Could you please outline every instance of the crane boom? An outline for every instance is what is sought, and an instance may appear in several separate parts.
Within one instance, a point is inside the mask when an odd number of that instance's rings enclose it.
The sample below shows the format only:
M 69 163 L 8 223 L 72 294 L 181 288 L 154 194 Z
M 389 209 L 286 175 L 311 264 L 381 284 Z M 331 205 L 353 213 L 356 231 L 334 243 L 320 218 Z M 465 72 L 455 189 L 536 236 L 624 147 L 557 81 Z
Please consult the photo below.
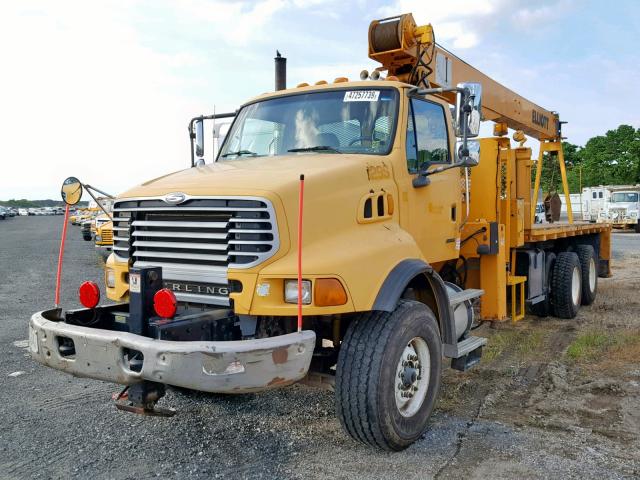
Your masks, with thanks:
M 482 111 L 483 119 L 505 124 L 510 128 L 522 131 L 526 134 L 539 140 L 557 140 L 561 139 L 560 124 L 558 114 L 543 108 L 502 85 L 440 46 L 436 44 L 433 29 L 430 24 L 418 27 L 410 13 L 398 16 L 371 22 L 369 29 L 369 57 L 381 63 L 379 70 L 387 70 L 389 76 L 395 76 L 400 80 L 417 86 L 449 88 L 463 82 L 476 82 L 481 84 L 483 90 Z M 455 92 L 447 92 L 437 95 L 453 104 L 455 103 Z

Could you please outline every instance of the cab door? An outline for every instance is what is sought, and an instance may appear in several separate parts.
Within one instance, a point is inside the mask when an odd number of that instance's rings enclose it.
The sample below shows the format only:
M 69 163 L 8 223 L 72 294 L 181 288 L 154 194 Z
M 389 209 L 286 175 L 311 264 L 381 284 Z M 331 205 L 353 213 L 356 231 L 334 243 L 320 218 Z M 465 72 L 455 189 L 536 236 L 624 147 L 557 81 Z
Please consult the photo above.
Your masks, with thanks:
M 448 121 L 448 103 L 417 98 L 409 98 L 408 103 L 405 133 L 405 148 L 406 164 L 398 176 L 401 204 L 401 226 L 413 236 L 427 261 L 431 263 L 457 258 L 459 254 L 460 240 L 458 227 L 461 217 L 461 206 L 462 188 L 461 169 L 456 168 L 429 176 L 430 184 L 415 188 L 412 183 L 418 172 L 426 167 L 431 169 L 454 162 L 454 137 Z

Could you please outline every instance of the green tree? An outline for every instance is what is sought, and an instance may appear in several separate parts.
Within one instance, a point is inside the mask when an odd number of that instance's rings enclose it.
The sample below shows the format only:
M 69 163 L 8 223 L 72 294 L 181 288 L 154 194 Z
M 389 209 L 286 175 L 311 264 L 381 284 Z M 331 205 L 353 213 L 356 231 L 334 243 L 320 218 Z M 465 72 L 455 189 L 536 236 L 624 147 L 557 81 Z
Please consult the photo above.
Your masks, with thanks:
M 579 146 L 566 142 L 562 142 L 562 145 L 570 192 L 579 191 L 579 170 L 582 164 L 581 149 Z M 546 151 L 543 160 L 543 167 L 540 186 L 543 192 L 557 191 L 562 192 L 562 182 L 559 164 L 556 155 L 551 155 Z M 532 185 L 534 184 L 537 166 L 532 169 Z
M 620 125 L 617 129 L 607 131 L 604 136 L 597 136 L 590 139 L 581 151 L 583 159 L 583 180 L 585 186 L 599 185 L 634 184 L 640 183 L 640 130 L 628 125 Z

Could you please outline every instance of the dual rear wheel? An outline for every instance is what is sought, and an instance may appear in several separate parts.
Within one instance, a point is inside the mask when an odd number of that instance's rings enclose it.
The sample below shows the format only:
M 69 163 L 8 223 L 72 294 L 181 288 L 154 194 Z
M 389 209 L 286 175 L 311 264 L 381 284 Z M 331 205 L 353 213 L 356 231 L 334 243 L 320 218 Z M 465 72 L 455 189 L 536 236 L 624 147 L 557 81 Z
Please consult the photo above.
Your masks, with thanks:
M 578 245 L 574 251 L 568 252 L 560 252 L 555 257 L 548 256 L 553 259 L 552 264 L 546 264 L 549 274 L 548 283 L 550 291 L 548 300 L 538 306 L 539 312 L 533 309 L 535 313 L 541 316 L 545 316 L 551 313 L 556 317 L 568 319 L 575 318 L 580 306 L 592 304 L 596 297 L 597 291 L 597 259 L 594 248 L 589 245 Z

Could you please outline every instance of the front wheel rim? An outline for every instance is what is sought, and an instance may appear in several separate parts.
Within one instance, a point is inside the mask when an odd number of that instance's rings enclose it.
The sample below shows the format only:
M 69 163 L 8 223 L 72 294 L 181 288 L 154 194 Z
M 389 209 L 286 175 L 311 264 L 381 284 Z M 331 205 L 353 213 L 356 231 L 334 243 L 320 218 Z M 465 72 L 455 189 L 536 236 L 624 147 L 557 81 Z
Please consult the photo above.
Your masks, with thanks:
M 573 268 L 572 279 L 572 286 L 571 284 L 572 292 L 572 300 L 574 305 L 579 305 L 580 301 L 581 277 L 580 270 L 577 266 Z
M 396 369 L 395 386 L 395 397 L 396 405 L 400 414 L 404 417 L 412 417 L 417 413 L 423 404 L 427 394 L 430 377 L 430 355 L 429 348 L 425 340 L 420 337 L 414 337 L 406 345 L 401 355 Z

